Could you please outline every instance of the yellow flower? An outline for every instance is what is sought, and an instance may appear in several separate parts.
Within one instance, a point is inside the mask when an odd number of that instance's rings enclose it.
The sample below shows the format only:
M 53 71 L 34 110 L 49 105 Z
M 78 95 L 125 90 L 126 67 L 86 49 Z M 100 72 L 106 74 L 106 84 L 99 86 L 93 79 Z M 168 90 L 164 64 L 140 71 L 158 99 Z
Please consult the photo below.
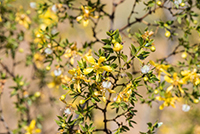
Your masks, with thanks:
M 82 54 L 78 52 L 77 48 L 77 44 L 75 44 L 77 43 L 73 44 L 70 48 L 65 51 L 64 57 L 66 58 L 70 58 L 70 62 L 73 66 L 74 62 L 74 58 L 77 54 L 78 55 L 82 56 Z
M 181 85 L 186 83 L 186 79 L 184 78 L 180 79 L 177 75 L 177 73 L 174 73 L 173 75 L 173 79 L 166 75 L 164 78 L 166 82 L 167 81 L 169 83 L 171 83 L 171 86 L 168 87 L 166 91 L 167 92 L 168 92 L 174 88 L 174 86 L 178 86 L 179 91 L 182 93 L 184 93 L 183 88 L 182 90 Z
M 173 97 L 171 93 L 172 92 L 166 92 L 164 96 L 164 98 L 159 96 L 156 97 L 156 99 L 160 101 L 164 101 L 164 103 L 158 108 L 161 110 L 165 107 L 170 106 L 170 105 L 175 108 L 175 102 L 177 99 L 177 97 Z
M 67 83 L 71 81 L 71 78 L 65 75 L 66 76 L 61 75 L 61 80 L 63 84 L 69 84 Z
M 165 33 L 165 35 L 167 38 L 171 36 L 170 30 L 169 32 L 168 29 Z
M 129 83 L 123 91 L 119 93 L 119 95 L 117 97 L 116 102 L 119 103 L 123 100 L 123 101 L 128 102 L 128 100 L 132 92 L 131 86 L 133 85 L 130 83 Z
M 187 52 L 183 52 L 181 55 L 182 58 L 185 59 L 187 58 Z
M 2 18 L 0 13 L 0 22 L 2 22 Z
M 170 76 L 171 76 L 166 70 L 171 66 L 169 65 L 159 64 L 154 62 L 154 61 L 151 60 L 149 61 L 151 65 L 155 66 L 156 70 L 156 71 L 158 74 L 158 78 L 160 79 L 161 72 L 162 72 Z
M 123 49 L 123 45 L 119 44 L 121 43 L 116 42 L 114 45 L 113 50 L 117 52 L 121 51 Z
M 41 129 L 35 128 L 36 121 L 34 120 L 32 120 L 29 126 L 25 126 L 24 128 L 26 131 L 26 133 L 24 134 L 32 134 L 41 133 Z
M 86 7 L 81 6 L 81 7 L 83 14 L 77 17 L 76 19 L 78 22 L 82 20 L 83 20 L 83 26 L 86 27 L 88 25 L 89 21 L 89 17 L 98 18 L 98 16 L 94 16 L 93 13 L 95 10 L 95 8 L 91 9 L 89 8 L 91 7 L 85 6 Z
M 23 13 L 17 12 L 16 15 L 15 21 L 16 21 L 21 25 L 22 25 L 26 28 L 28 29 L 30 24 L 31 24 L 31 20 L 30 19 L 27 15 Z
M 82 72 L 78 66 L 76 70 L 75 68 L 73 69 L 68 71 L 70 75 L 71 73 L 72 77 L 71 80 L 72 78 L 71 82 L 75 82 L 76 83 L 78 92 L 81 92 L 80 88 L 81 90 L 80 84 L 82 79 L 83 80 L 86 82 L 90 82 L 91 81 L 86 79 L 86 78 L 82 73 Z
M 39 69 L 43 68 L 43 61 L 45 57 L 39 53 L 35 53 L 33 57 L 33 60 L 37 68 L 39 68 Z
M 101 93 L 103 97 L 102 97 L 104 102 L 106 102 L 106 98 L 105 93 L 106 95 L 106 90 L 110 93 L 117 93 L 113 90 L 111 90 L 112 83 L 109 81 L 103 81 L 100 87 L 98 84 L 97 86 L 100 90 L 100 91 L 99 95 Z
M 112 70 L 112 68 L 111 67 L 107 65 L 103 66 L 101 63 L 105 61 L 107 59 L 104 57 L 100 57 L 97 63 L 96 63 L 95 59 L 91 56 L 87 56 L 85 57 L 87 61 L 91 64 L 92 64 L 92 67 L 89 67 L 83 70 L 84 74 L 86 75 L 92 72 L 92 71 L 96 72 L 96 82 L 99 78 L 99 74 L 103 73 L 104 71 L 111 72 Z
M 45 25 L 43 26 L 48 26 L 54 24 L 58 22 L 58 18 L 55 13 L 54 13 L 49 9 L 45 12 L 41 12 L 43 13 L 39 15 L 40 20 L 42 23 L 43 24 Z
M 195 69 L 192 70 L 194 71 L 187 70 L 181 71 L 181 75 L 186 76 L 184 77 L 185 81 L 186 81 L 190 79 L 191 82 L 195 85 L 196 85 L 200 84 L 200 77 L 199 79 L 200 75 L 200 74 L 195 73 L 198 71 Z
M 46 85 L 50 88 L 54 88 L 58 89 L 61 84 L 62 84 L 62 80 L 63 76 L 61 75 L 57 76 L 53 73 L 55 72 L 51 72 L 51 76 L 53 77 L 53 80 L 49 83 Z
M 38 48 L 43 47 L 40 45 L 43 44 L 44 41 L 45 43 L 45 38 L 43 34 L 40 32 L 42 32 L 41 29 L 43 30 L 42 26 L 43 27 L 45 26 L 41 25 L 40 25 L 38 29 L 34 30 L 35 40 L 34 38 L 34 43 L 37 43 L 38 44 Z M 44 28 L 44 30 L 45 30 L 45 29 Z M 41 44 L 40 44 L 40 43 L 41 43 Z
M 147 39 L 153 35 L 155 33 L 152 31 L 148 32 L 150 31 L 145 31 L 145 32 L 142 36 L 142 38 L 146 40 Z

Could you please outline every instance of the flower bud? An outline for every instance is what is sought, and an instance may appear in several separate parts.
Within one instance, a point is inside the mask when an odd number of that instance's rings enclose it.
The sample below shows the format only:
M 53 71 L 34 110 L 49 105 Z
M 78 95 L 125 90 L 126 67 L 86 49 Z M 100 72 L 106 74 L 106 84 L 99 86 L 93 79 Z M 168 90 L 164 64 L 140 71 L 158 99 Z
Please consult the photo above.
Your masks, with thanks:
M 63 100 L 61 101 L 65 100 L 66 96 L 67 95 L 63 95 L 60 97 L 60 100 Z
M 198 99 L 194 99 L 193 101 L 195 104 L 199 103 L 199 100 Z
M 157 1 L 157 3 L 155 3 L 159 6 L 161 6 L 162 2 L 161 1 Z
M 196 20 L 194 20 L 193 23 L 196 24 L 199 22 Z
M 63 122 L 61 126 L 63 127 L 61 128 L 63 128 L 67 127 L 66 126 L 65 122 L 64 124 Z
M 19 83 L 20 86 L 23 86 L 24 84 L 23 80 L 22 82 L 21 80 Z
M 156 49 L 155 46 L 151 46 L 150 49 L 152 52 L 155 52 Z
M 183 52 L 181 55 L 181 56 L 183 59 L 187 58 L 187 52 Z
M 112 39 L 112 43 L 115 44 L 116 42 L 116 40 L 114 39 Z
M 94 94 L 95 97 L 98 97 L 99 96 L 99 92 L 97 91 L 95 91 Z
M 123 45 L 119 44 L 121 43 L 116 42 L 114 45 L 113 50 L 117 52 L 121 51 L 123 49 Z
M 167 32 L 166 30 L 165 35 L 167 38 L 171 36 L 171 34 L 168 30 Z
M 41 96 L 41 94 L 38 90 L 37 92 L 35 92 L 34 96 L 37 97 L 37 98 Z
M 185 6 L 185 3 L 181 2 L 183 3 L 180 3 L 180 6 L 183 7 Z
M 52 68 L 50 66 L 46 66 L 46 70 L 48 71 Z
M 24 51 L 23 47 L 22 49 L 21 47 L 19 50 L 20 53 L 23 53 Z
M 148 77 L 145 76 L 143 79 L 144 81 L 148 81 Z
M 81 100 L 80 99 L 79 104 L 81 104 L 81 105 L 85 103 L 85 100 Z
M 158 90 L 157 89 L 153 91 L 155 92 L 153 93 L 158 94 Z

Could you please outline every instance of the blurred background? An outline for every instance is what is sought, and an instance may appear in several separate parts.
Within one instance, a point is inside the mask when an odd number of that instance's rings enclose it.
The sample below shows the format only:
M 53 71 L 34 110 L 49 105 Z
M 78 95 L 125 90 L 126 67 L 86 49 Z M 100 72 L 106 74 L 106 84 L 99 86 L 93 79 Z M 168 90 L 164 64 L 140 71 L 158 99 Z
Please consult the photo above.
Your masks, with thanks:
M 180 101 L 176 104 L 176 108 L 169 107 L 159 110 L 159 106 L 163 103 L 153 102 L 152 108 L 146 104 L 141 104 L 139 100 L 134 108 L 138 111 L 133 119 L 137 122 L 128 134 L 136 134 L 147 131 L 147 122 L 163 122 L 163 125 L 155 132 L 158 134 L 200 134 L 200 113 L 199 104 L 195 105 L 191 105 L 191 109 L 187 112 L 182 111 L 182 105 L 186 102 Z M 30 116 L 33 118 L 39 115 L 42 120 L 42 134 L 56 134 L 58 127 L 55 121 L 57 119 L 57 115 L 61 115 L 65 106 L 59 100 L 60 95 L 65 92 L 62 88 L 56 89 L 51 89 L 47 87 L 42 90 L 41 100 L 37 102 L 30 110 Z M 94 24 L 90 23 L 87 27 L 83 27 L 82 25 L 75 22 L 72 28 L 68 20 L 58 24 L 57 31 L 59 31 L 62 38 L 68 38 L 69 42 L 77 41 L 77 47 L 79 48 L 87 41 L 94 40 L 91 27 Z M 149 29 L 155 32 L 154 36 L 151 38 L 155 39 L 155 43 L 156 51 L 149 56 L 145 61 L 146 64 L 150 60 L 166 57 L 174 48 L 178 42 L 176 38 L 172 41 L 165 37 L 165 30 L 154 27 L 149 27 Z M 2 97 L 1 103 L 5 120 L 10 128 L 12 130 L 17 128 L 18 113 L 14 107 L 13 102 L 16 101 L 14 97 L 10 99 L 10 93 L 12 90 L 8 87 L 13 86 L 12 79 L 7 79 Z M 127 24 L 127 19 L 133 6 L 134 0 L 126 0 L 117 7 L 114 23 L 114 29 L 119 29 Z M 10 70 L 14 69 L 15 73 L 25 76 L 26 81 L 30 81 L 32 76 L 32 68 L 30 67 L 26 68 L 24 64 L 20 64 L 14 68 L 10 58 L 3 53 L 0 56 L 3 60 Z M 160 9 L 145 19 L 144 20 L 151 23 L 161 20 L 172 20 L 174 19 L 167 10 Z M 96 30 L 98 39 L 103 39 L 107 38 L 106 32 L 110 29 L 110 21 L 108 17 L 105 17 L 100 20 Z M 30 31 L 26 31 L 24 41 L 20 43 L 20 48 L 24 49 L 24 53 L 17 53 L 17 60 L 23 63 L 25 55 L 29 54 L 29 43 L 32 39 L 32 34 Z M 17 0 L 12 3 L 17 7 L 22 6 L 26 10 L 31 10 L 31 17 L 35 15 L 34 10 L 30 8 L 30 2 L 42 2 L 39 0 Z M 137 46 L 133 41 L 133 40 L 122 35 L 122 39 L 124 43 L 124 47 L 123 49 L 124 53 L 129 52 L 129 48 L 131 43 Z M 145 14 L 143 2 L 136 6 L 137 14 L 132 16 L 130 20 L 134 21 L 135 17 L 139 17 Z M 148 26 L 142 23 L 137 23 L 128 29 L 133 33 L 138 32 L 139 29 L 143 30 Z M 94 116 L 95 118 L 94 122 L 97 123 L 97 126 L 102 126 L 103 120 L 99 115 L 102 113 L 95 112 Z M 111 13 L 112 7 L 112 0 L 100 0 L 106 4 L 105 9 L 108 13 Z M 169 63 L 174 64 L 182 60 L 180 54 L 167 59 Z M 38 80 L 33 80 L 29 89 L 29 93 L 37 91 Z M 137 92 L 145 96 L 143 97 L 148 99 L 146 87 L 140 87 Z M 98 51 L 98 48 L 102 47 L 102 44 L 96 43 L 93 47 L 93 51 Z M 6 132 L 6 130 L 2 122 L 0 122 L 0 133 Z M 76 0 L 77 8 L 86 3 L 81 0 Z M 199 41 L 199 35 L 195 36 L 190 36 L 191 40 L 195 41 Z M 140 70 L 142 65 L 135 63 L 136 70 Z M 115 124 L 109 124 L 109 126 L 113 131 L 116 127 Z M 18 29 L 25 30 L 22 26 L 18 25 Z M 124 30 L 124 34 L 128 35 L 127 30 Z M 112 118 L 114 111 L 109 113 Z M 122 117 L 119 121 L 125 121 Z M 78 12 L 74 12 L 74 14 L 78 14 Z M 49 81 L 51 79 L 49 73 Z

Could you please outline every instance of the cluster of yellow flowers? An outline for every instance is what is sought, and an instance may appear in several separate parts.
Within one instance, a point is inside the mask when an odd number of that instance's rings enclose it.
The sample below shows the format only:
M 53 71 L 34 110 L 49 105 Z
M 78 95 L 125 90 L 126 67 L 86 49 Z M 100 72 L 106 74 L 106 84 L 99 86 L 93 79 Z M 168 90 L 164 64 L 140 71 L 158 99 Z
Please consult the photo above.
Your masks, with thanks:
M 74 83 L 78 86 L 77 87 L 78 92 L 81 92 L 81 89 L 80 84 L 81 80 L 82 80 L 86 82 L 90 82 L 90 80 L 87 80 L 85 76 L 84 76 L 82 71 L 81 71 L 79 67 L 78 66 L 76 70 L 75 68 L 73 69 L 68 71 L 70 75 L 71 74 L 72 75 L 71 82 L 69 83 Z
M 92 57 L 94 56 L 86 56 L 85 59 L 86 57 L 86 61 L 88 61 L 91 65 L 91 67 L 89 67 L 83 70 L 84 74 L 86 75 L 92 72 L 92 71 L 96 72 L 96 81 L 98 81 L 99 77 L 99 75 L 103 73 L 104 71 L 111 72 L 112 70 L 112 68 L 110 66 L 106 65 L 102 65 L 102 62 L 106 61 L 106 58 L 104 57 L 103 56 L 98 59 L 98 62 L 96 62 L 94 58 Z
M 142 36 L 143 39 L 146 40 L 150 38 L 154 33 L 153 31 L 148 32 L 150 31 L 145 31 L 145 32 Z
M 66 58 L 70 58 L 70 62 L 73 66 L 74 62 L 74 59 L 77 55 L 82 56 L 82 54 L 78 52 L 77 46 L 76 42 L 75 44 L 73 44 L 70 48 L 66 49 L 64 56 Z
M 93 12 L 95 11 L 95 8 L 92 8 L 88 6 L 81 6 L 82 11 L 82 15 L 78 16 L 76 19 L 78 22 L 82 21 L 83 22 L 83 26 L 86 27 L 89 23 L 89 19 L 90 17 L 97 18 L 100 16 L 94 16 Z
M 189 70 L 185 70 L 181 71 L 179 75 L 175 72 L 171 77 L 171 74 L 168 73 L 167 70 L 170 66 L 168 65 L 153 63 L 155 62 L 151 61 L 150 62 L 155 68 L 158 75 L 159 80 L 162 72 L 165 74 L 164 79 L 167 83 L 171 84 L 166 90 L 164 97 L 157 96 L 156 99 L 160 101 L 164 101 L 164 102 L 160 107 L 160 109 L 162 109 L 166 106 L 171 106 L 175 107 L 175 101 L 179 98 L 177 97 L 172 95 L 171 91 L 176 88 L 181 92 L 179 93 L 183 94 L 185 93 L 182 87 L 183 85 L 188 83 L 189 82 L 193 83 L 194 86 L 198 86 L 196 85 L 200 84 L 200 74 L 197 73 L 197 69 Z
M 170 106 L 170 105 L 175 108 L 175 102 L 177 99 L 176 95 L 174 98 L 171 93 L 172 92 L 166 92 L 164 96 L 164 97 L 157 96 L 156 99 L 160 101 L 164 101 L 164 103 L 158 108 L 161 110 L 165 107 Z
M 122 101 L 127 102 L 128 102 L 130 96 L 132 92 L 131 86 L 132 88 L 132 83 L 130 83 L 125 87 L 127 88 L 123 89 L 123 91 L 119 93 L 116 99 L 116 102 L 119 103 Z
M 28 15 L 22 12 L 17 12 L 16 14 L 15 21 L 16 21 L 21 25 L 22 25 L 26 28 L 28 29 L 30 24 L 31 24 L 31 22 L 30 18 L 27 16 Z
M 41 129 L 37 128 L 35 128 L 36 122 L 35 120 L 32 120 L 29 126 L 25 126 L 24 128 L 26 131 L 26 133 L 24 134 L 32 134 L 41 133 Z
M 161 74 L 162 72 L 170 76 L 172 76 L 166 71 L 170 66 L 171 65 L 158 64 L 151 60 L 150 61 L 149 60 L 150 64 L 154 66 L 156 70 L 156 72 L 158 73 L 158 77 L 160 80 Z

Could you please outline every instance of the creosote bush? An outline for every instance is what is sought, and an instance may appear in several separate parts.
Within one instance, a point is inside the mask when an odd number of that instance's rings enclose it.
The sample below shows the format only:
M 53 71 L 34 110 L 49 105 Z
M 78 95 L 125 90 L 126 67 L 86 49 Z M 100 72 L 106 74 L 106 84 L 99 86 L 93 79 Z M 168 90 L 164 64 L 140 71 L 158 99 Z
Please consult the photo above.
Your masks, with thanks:
M 0 133 L 17 134 L 21 134 L 52 133 L 43 130 L 43 123 L 47 115 L 39 110 L 32 116 L 34 107 L 43 107 L 44 100 L 54 108 L 57 104 L 62 105 L 62 109 L 52 121 L 57 123 L 57 133 L 66 134 L 87 134 L 96 133 L 117 134 L 135 130 L 133 126 L 137 123 L 134 118 L 140 111 L 135 108 L 135 103 L 145 103 L 154 108 L 153 103 L 159 102 L 159 109 L 163 110 L 167 107 L 171 106 L 175 108 L 178 103 L 183 103 L 182 110 L 186 112 L 199 103 L 200 97 L 199 87 L 200 83 L 200 48 L 199 39 L 200 31 L 199 18 L 200 0 L 135 0 L 128 3 L 132 6 L 131 10 L 127 12 L 126 19 L 123 18 L 121 26 L 113 24 L 118 24 L 116 13 L 120 5 L 124 11 L 126 7 L 122 5 L 128 0 L 115 0 L 111 1 L 95 0 L 86 0 L 82 1 L 74 0 L 53 0 L 33 2 L 29 3 L 29 8 L 25 6 L 15 6 L 18 1 L 12 0 L 5 0 L 0 2 L 0 43 L 1 41 L 0 50 L 1 54 L 0 65 L 0 101 L 3 101 L 4 91 L 9 90 L 9 99 L 5 101 L 11 101 L 14 107 L 13 111 L 17 112 L 17 116 L 15 128 L 9 125 L 10 120 L 5 120 L 3 107 L 0 104 L 0 119 L 6 131 Z M 76 37 L 77 40 L 72 40 L 74 37 L 64 35 L 59 27 L 64 25 L 76 31 L 85 30 L 85 35 L 89 31 L 92 33 L 90 38 L 83 42 L 81 37 Z M 154 134 L 159 127 L 164 123 L 158 120 L 153 123 L 147 123 L 147 131 L 140 134 Z M 165 52 L 166 43 L 168 45 L 173 44 L 172 48 L 168 50 L 167 55 L 163 57 L 158 56 L 149 60 L 149 56 L 159 52 Z M 24 75 L 18 70 L 19 66 L 30 70 L 30 74 Z M 138 89 L 142 87 L 146 90 L 145 94 L 139 93 Z M 158 15 L 154 15 L 159 12 L 165 13 L 166 18 Z M 107 31 L 103 38 L 98 35 L 103 31 Z M 96 124 L 96 120 L 101 120 L 102 125 Z M 109 22 L 109 28 L 102 27 Z M 156 45 L 156 40 L 160 40 L 160 44 Z M 149 17 L 158 18 L 153 21 Z M 157 50 L 157 46 L 164 46 L 162 47 Z M 24 54 L 23 59 L 21 59 L 20 55 Z M 177 60 L 172 61 L 172 57 Z M 98 117 L 94 115 L 98 112 Z M 111 123 L 115 128 L 111 127 Z

